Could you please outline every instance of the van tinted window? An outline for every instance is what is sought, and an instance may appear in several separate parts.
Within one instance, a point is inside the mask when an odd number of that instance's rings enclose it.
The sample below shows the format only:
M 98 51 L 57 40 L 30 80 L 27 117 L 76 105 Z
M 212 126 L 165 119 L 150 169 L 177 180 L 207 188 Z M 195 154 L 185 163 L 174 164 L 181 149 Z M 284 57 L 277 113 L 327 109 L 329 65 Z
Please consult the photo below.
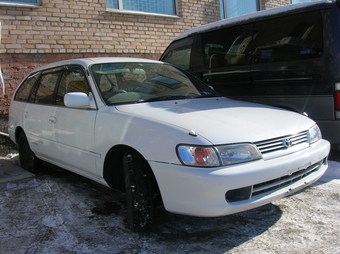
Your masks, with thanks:
M 191 37 L 186 39 L 177 42 L 173 44 L 173 46 L 168 49 L 164 56 L 162 61 L 170 63 L 184 70 L 189 70 L 190 66 L 191 46 L 192 48 L 193 38 Z
M 317 11 L 315 12 L 305 13 L 284 17 L 258 22 L 254 24 L 253 58 L 253 63 L 264 63 L 285 61 L 298 60 L 302 59 L 320 57 L 322 53 L 323 44 L 322 23 L 321 13 Z
M 219 68 L 231 65 L 245 65 L 249 63 L 249 59 L 251 55 L 252 26 L 252 25 L 243 26 L 223 29 L 202 34 L 201 39 L 202 50 L 203 54 L 200 55 L 203 57 L 204 64 L 206 68 L 211 69 Z

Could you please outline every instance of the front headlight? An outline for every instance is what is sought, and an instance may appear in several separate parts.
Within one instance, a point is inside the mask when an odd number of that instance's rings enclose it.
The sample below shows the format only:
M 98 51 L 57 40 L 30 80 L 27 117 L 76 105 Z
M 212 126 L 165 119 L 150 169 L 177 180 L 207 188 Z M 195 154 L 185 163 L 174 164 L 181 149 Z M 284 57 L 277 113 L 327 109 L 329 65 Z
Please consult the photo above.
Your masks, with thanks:
M 185 145 L 179 145 L 177 148 L 177 153 L 180 160 L 184 165 L 202 167 L 213 167 L 225 165 L 229 165 L 246 162 L 263 158 L 255 146 L 251 144 L 234 144 L 232 145 L 213 146 L 205 147 L 201 146 Z
M 319 125 L 314 125 L 313 127 L 309 129 L 309 144 L 312 144 L 320 140 L 321 138 L 322 140 L 322 135 L 320 130 L 318 126 Z

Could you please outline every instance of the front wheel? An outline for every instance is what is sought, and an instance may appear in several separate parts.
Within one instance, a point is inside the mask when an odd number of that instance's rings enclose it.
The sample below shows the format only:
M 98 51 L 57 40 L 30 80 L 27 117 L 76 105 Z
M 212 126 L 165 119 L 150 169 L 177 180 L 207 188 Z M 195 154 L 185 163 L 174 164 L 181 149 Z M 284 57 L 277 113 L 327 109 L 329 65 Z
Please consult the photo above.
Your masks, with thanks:
M 18 142 L 19 159 L 20 161 L 21 167 L 30 172 L 35 173 L 40 172 L 42 167 L 42 161 L 38 158 L 36 156 L 31 149 L 29 145 L 28 141 L 24 132 L 21 132 Z
M 151 170 L 147 162 L 140 154 L 133 150 L 130 150 L 124 154 L 123 159 L 123 166 L 125 182 L 126 193 L 127 199 L 127 222 L 128 228 L 135 232 L 139 232 L 148 230 L 152 227 L 153 219 L 153 196 L 152 189 Z

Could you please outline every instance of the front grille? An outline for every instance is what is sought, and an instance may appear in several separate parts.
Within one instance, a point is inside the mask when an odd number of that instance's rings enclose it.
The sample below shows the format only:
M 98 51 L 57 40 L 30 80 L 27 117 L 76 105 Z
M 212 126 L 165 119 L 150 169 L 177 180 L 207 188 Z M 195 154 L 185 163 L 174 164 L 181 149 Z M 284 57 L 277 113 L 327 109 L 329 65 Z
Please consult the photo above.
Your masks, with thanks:
M 252 196 L 254 196 L 273 190 L 278 189 L 281 187 L 286 186 L 299 180 L 318 170 L 321 166 L 322 165 L 322 161 L 320 162 L 312 165 L 305 169 L 303 169 L 294 173 L 293 174 L 282 177 L 266 182 L 259 184 L 253 186 Z
M 316 171 L 321 167 L 322 163 L 325 163 L 325 159 L 319 162 L 299 171 L 295 172 L 292 174 L 277 178 L 270 181 L 265 182 L 251 186 L 241 188 L 228 191 L 225 195 L 227 202 L 235 202 L 239 201 L 248 200 L 255 196 L 268 192 L 276 190 L 289 185 L 307 176 Z
M 287 138 L 291 140 L 291 147 L 299 144 L 306 143 L 308 144 L 308 135 L 307 131 L 305 131 L 294 135 L 281 137 L 267 140 L 263 141 L 255 142 L 255 144 L 258 148 L 262 154 L 265 154 L 276 151 L 287 149 L 287 146 L 285 146 L 284 141 Z

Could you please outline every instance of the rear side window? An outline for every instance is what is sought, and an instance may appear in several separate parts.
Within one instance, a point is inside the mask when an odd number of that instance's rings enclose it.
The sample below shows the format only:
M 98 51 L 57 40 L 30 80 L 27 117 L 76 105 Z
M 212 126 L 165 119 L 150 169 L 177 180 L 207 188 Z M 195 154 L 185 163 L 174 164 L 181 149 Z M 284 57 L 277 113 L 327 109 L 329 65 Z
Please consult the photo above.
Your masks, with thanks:
M 44 104 L 49 105 L 54 104 L 53 100 L 54 96 L 54 91 L 56 87 L 58 79 L 60 75 L 60 72 L 55 72 L 51 73 L 43 74 L 38 82 L 38 86 L 36 92 L 34 97 L 34 95 L 31 97 L 30 102 L 32 102 L 40 104 Z
M 258 22 L 254 24 L 253 58 L 253 63 L 265 63 L 298 60 L 320 57 L 322 53 L 323 46 L 322 20 L 320 11 L 313 12 L 301 13 L 300 14 Z
M 192 48 L 193 38 L 192 39 L 191 37 L 186 39 L 174 42 L 167 50 L 162 58 L 162 61 L 173 64 L 174 65 L 184 70 L 189 70 L 190 66 L 191 48 Z
M 244 65 L 249 64 L 249 60 L 251 56 L 251 42 L 253 38 L 252 31 L 252 24 L 243 26 L 228 28 L 202 34 L 201 38 L 202 52 L 203 61 L 206 68 L 211 69 L 219 68 L 232 65 Z
M 28 100 L 32 89 L 39 76 L 37 73 L 27 78 L 19 88 L 15 95 L 14 100 L 17 101 L 27 102 Z

